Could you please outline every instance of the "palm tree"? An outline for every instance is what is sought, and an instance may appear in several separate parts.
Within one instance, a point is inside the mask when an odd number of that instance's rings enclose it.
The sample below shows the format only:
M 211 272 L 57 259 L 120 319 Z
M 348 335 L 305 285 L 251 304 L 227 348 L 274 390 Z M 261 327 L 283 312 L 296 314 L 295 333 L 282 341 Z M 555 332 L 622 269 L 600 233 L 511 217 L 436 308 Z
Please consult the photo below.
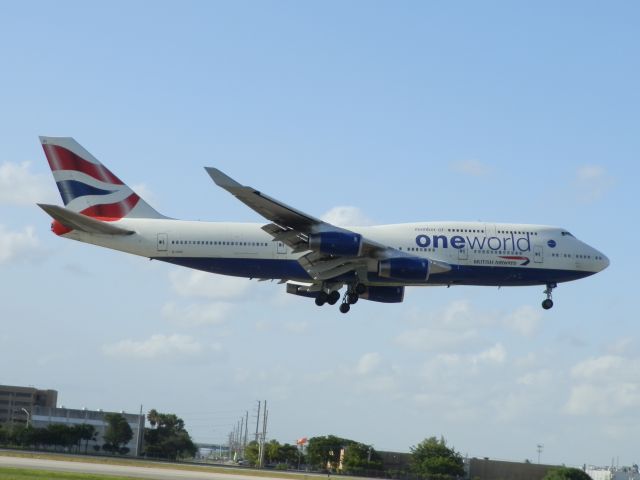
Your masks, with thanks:
M 158 424 L 160 419 L 160 415 L 156 409 L 152 409 L 148 412 L 147 417 L 147 419 L 149 422 L 152 428 L 155 428 L 157 424 Z

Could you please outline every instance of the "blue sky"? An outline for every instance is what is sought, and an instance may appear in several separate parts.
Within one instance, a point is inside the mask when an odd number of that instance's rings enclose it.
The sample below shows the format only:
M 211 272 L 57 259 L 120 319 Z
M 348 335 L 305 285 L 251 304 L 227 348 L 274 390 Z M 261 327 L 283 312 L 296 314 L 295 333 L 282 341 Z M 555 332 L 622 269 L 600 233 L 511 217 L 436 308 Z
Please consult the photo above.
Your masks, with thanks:
M 514 460 L 536 459 L 536 444 L 544 443 L 543 461 L 575 465 L 637 462 L 636 414 L 640 405 L 640 358 L 636 287 L 637 199 L 640 93 L 640 8 L 634 2 L 439 2 L 136 2 L 19 2 L 0 5 L 0 284 L 4 293 L 0 308 L 0 383 L 56 388 L 64 406 L 136 411 L 141 406 L 180 414 L 197 441 L 222 441 L 243 413 L 264 397 L 270 402 L 270 437 L 283 441 L 332 433 L 372 444 L 379 449 L 406 450 L 427 436 L 443 434 L 462 454 Z M 609 256 L 612 266 L 597 276 L 558 287 L 553 311 L 541 311 L 542 287 L 410 289 L 403 304 L 392 306 L 361 302 L 346 316 L 284 293 L 284 287 L 202 274 L 57 238 L 49 232 L 49 218 L 34 205 L 36 201 L 59 202 L 37 135 L 73 136 L 162 213 L 179 218 L 218 221 L 262 221 L 256 214 L 211 183 L 202 166 L 213 166 L 310 214 L 374 223 L 438 220 L 481 220 L 561 225 Z

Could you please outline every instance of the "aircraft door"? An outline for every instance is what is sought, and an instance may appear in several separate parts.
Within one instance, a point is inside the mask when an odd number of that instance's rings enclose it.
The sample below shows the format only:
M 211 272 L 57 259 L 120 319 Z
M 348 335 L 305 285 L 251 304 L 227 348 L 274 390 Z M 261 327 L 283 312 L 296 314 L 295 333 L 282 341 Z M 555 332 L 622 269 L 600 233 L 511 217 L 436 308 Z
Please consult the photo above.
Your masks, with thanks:
M 466 245 L 463 247 L 458 249 L 458 260 L 468 260 L 468 248 Z
M 533 247 L 534 259 L 534 263 L 543 263 L 543 247 L 541 246 L 535 246 Z
M 157 251 L 160 252 L 166 252 L 167 250 L 168 238 L 168 234 L 164 233 L 158 233 L 157 236 Z
M 286 247 L 284 243 L 280 241 L 278 241 L 276 242 L 277 246 L 277 253 L 283 255 L 281 254 L 286 254 Z

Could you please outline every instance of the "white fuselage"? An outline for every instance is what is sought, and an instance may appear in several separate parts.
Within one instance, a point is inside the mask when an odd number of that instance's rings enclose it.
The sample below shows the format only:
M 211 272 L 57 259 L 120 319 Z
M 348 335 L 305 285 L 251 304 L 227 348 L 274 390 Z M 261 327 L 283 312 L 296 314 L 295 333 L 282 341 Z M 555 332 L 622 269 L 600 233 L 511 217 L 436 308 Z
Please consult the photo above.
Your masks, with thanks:
M 584 277 L 600 271 L 608 266 L 609 261 L 602 253 L 577 239 L 561 228 L 537 225 L 464 222 L 421 222 L 414 223 L 348 228 L 375 241 L 408 254 L 443 262 L 453 266 L 452 272 L 431 275 L 427 281 L 413 284 L 527 285 L 566 281 Z M 296 260 L 305 253 L 292 253 L 291 249 L 262 230 L 262 224 L 205 222 L 164 219 L 130 219 L 124 218 L 112 224 L 134 231 L 133 235 L 105 235 L 71 231 L 65 237 L 145 257 L 161 260 L 215 273 L 253 278 L 283 278 L 307 282 L 309 278 Z M 396 284 L 388 281 L 379 281 L 380 284 Z

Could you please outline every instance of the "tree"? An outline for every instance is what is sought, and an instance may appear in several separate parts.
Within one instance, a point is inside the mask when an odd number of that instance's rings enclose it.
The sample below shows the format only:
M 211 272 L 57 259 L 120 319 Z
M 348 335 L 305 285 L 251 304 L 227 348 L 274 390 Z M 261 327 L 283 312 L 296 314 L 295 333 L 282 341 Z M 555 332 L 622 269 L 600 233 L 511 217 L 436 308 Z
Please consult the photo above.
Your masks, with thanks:
M 281 445 L 277 440 L 273 439 L 264 445 L 265 451 L 265 456 L 267 464 L 276 463 L 280 461 L 279 457 Z
M 254 440 L 254 441 L 249 442 L 245 448 L 244 455 L 246 462 L 247 460 L 252 467 L 258 465 L 259 459 L 259 446 L 258 442 Z
M 346 473 L 356 473 L 363 472 L 367 470 L 380 470 L 383 468 L 381 459 L 378 453 L 370 446 L 351 440 L 330 435 L 325 437 L 314 437 L 309 440 L 307 452 L 307 459 L 310 465 L 315 468 L 337 468 L 340 460 L 341 452 L 344 448 L 343 469 Z
M 278 457 L 278 461 L 281 463 L 285 463 L 289 465 L 297 465 L 300 458 L 300 452 L 297 446 L 286 443 L 281 445 L 279 450 Z
M 109 413 L 105 415 L 105 420 L 107 423 L 107 428 L 104 435 L 105 444 L 102 448 L 113 453 L 120 452 L 121 448 L 131 440 L 133 436 L 133 432 L 126 419 L 122 414 L 114 413 Z
M 151 456 L 170 459 L 175 459 L 189 456 L 193 457 L 196 453 L 197 449 L 185 427 L 182 419 L 173 414 L 161 414 L 154 409 L 149 412 L 147 417 L 153 428 L 145 428 L 145 453 Z
M 452 448 L 448 447 L 444 438 L 431 437 L 424 440 L 416 446 L 411 447 L 412 459 L 412 466 L 415 473 L 422 477 L 433 479 L 443 479 L 462 476 L 464 475 L 464 466 L 461 455 Z
M 548 471 L 543 480 L 591 480 L 591 477 L 583 471 L 579 469 L 575 468 L 563 467 L 558 467 L 560 468 L 555 468 Z
M 159 414 L 156 409 L 152 409 L 148 412 L 147 417 L 147 419 L 149 422 L 152 428 L 155 428 L 159 421 Z
M 85 440 L 85 446 L 84 453 L 86 454 L 88 449 L 88 445 L 89 441 L 95 441 L 97 436 L 97 432 L 94 426 L 89 424 L 81 424 L 75 426 L 79 440 Z
M 310 465 L 315 468 L 324 469 L 328 467 L 328 465 L 337 466 L 340 456 L 340 451 L 346 443 L 351 441 L 331 435 L 327 436 L 319 437 L 313 437 L 309 440 L 307 452 L 307 458 Z
M 351 474 L 362 474 L 372 470 L 383 470 L 383 464 L 382 459 L 372 446 L 356 442 L 353 442 L 346 447 L 343 462 L 343 472 Z

